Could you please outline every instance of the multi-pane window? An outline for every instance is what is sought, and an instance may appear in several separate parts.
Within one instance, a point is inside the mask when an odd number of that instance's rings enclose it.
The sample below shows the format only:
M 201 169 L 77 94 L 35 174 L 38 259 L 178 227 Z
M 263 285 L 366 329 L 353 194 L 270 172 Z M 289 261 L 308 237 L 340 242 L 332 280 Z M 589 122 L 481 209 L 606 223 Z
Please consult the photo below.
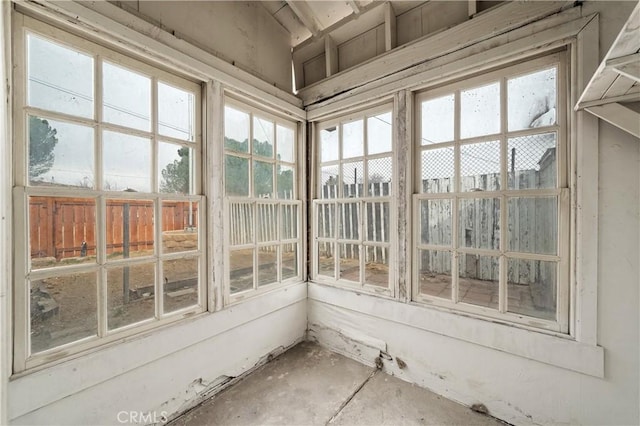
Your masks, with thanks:
M 568 255 L 568 204 L 566 163 L 564 71 L 561 53 L 518 65 L 454 85 L 423 93 L 417 97 L 417 178 L 414 201 L 416 238 L 414 299 L 560 331 L 567 331 Z
M 385 106 L 334 121 L 319 123 L 317 135 L 317 167 L 314 206 L 314 259 L 313 278 L 319 281 L 338 283 L 380 292 L 390 293 L 391 240 L 392 222 L 392 183 L 394 178 L 392 148 L 392 114 L 390 106 Z
M 201 188 L 200 95 L 199 85 L 61 32 L 50 30 L 56 37 L 44 36 L 34 30 L 25 30 L 18 56 L 23 67 L 16 77 L 19 109 L 16 118 L 16 204 L 24 238 L 17 238 L 17 287 L 16 368 L 20 370 L 39 363 L 55 351 L 72 352 L 120 337 L 131 329 L 140 330 L 205 309 L 204 287 L 202 209 L 204 202 Z
M 267 288 L 279 283 L 301 279 L 302 252 L 301 247 L 301 202 L 298 195 L 297 172 L 297 140 L 296 123 L 266 113 L 262 111 L 228 99 L 224 111 L 224 141 L 225 147 L 224 170 L 224 183 L 226 199 L 226 231 L 228 240 L 227 261 L 229 296 L 233 298 L 250 291 Z

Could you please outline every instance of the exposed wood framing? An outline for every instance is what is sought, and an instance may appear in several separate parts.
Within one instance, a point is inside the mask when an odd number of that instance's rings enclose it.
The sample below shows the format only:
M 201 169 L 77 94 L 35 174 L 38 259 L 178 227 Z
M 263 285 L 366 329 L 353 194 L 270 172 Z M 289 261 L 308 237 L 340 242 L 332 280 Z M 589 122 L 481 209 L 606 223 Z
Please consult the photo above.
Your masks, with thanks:
M 639 57 L 640 45 L 640 3 L 638 3 L 602 61 L 588 83 L 581 91 L 581 95 L 575 106 L 577 110 L 593 104 L 594 101 L 605 100 L 609 98 L 636 93 L 631 90 L 634 83 L 640 80 L 640 61 Z M 640 100 L 640 96 L 636 96 L 635 100 Z M 607 102 L 599 102 L 602 104 Z
M 352 9 L 354 14 L 356 14 L 356 15 L 361 13 L 361 10 L 359 6 L 356 1 L 352 0 L 348 0 L 347 3 L 351 8 Z
M 609 103 L 607 104 L 586 108 L 586 110 L 592 114 L 629 133 L 638 138 L 640 138 L 640 114 L 631 109 L 624 106 L 618 103 Z
M 632 80 L 636 82 L 640 82 L 640 62 L 636 63 L 629 63 L 624 65 L 620 65 L 613 68 L 615 72 Z
M 337 73 L 339 69 L 338 56 L 338 50 L 337 46 L 335 42 L 329 34 L 324 37 L 325 45 L 325 53 L 326 75 L 327 77 Z
M 391 2 L 387 2 L 385 5 L 385 51 L 391 50 L 397 46 L 397 38 L 396 15 Z
M 337 94 L 392 74 L 422 62 L 448 54 L 515 29 L 555 13 L 572 4 L 572 2 L 556 1 L 554 2 L 515 2 L 506 4 L 492 13 L 479 16 L 453 28 L 436 34 L 408 45 L 401 49 L 387 52 L 368 62 L 356 68 L 342 72 L 339 77 L 329 77 L 309 87 L 301 89 L 298 93 L 306 106 Z M 487 32 L 487 28 L 493 29 Z
M 477 12 L 477 1 L 475 0 L 469 0 L 468 3 L 468 13 L 469 17 L 473 17 Z
M 296 16 L 297 16 L 307 29 L 311 32 L 314 37 L 318 37 L 322 29 L 320 25 L 315 18 L 314 15 L 309 6 L 306 2 L 288 0 L 287 3 Z
M 337 109 L 346 108 L 357 103 L 371 101 L 377 97 L 406 88 L 415 88 L 444 81 L 454 75 L 458 76 L 481 71 L 512 61 L 520 55 L 536 53 L 543 49 L 552 49 L 566 44 L 592 20 L 594 16 L 581 17 L 579 10 L 574 8 L 545 20 L 531 24 L 531 28 L 522 28 L 495 38 L 413 67 L 395 74 L 339 94 L 330 99 L 316 105 L 307 106 L 307 119 L 314 120 Z M 489 49 L 495 62 L 489 63 L 486 59 Z

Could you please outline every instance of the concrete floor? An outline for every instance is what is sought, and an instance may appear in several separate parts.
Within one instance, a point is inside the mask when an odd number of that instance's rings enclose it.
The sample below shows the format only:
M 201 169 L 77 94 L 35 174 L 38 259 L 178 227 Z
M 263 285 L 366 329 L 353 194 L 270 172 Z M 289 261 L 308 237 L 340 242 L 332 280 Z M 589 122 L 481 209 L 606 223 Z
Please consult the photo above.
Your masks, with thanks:
M 377 370 L 325 349 L 314 343 L 303 342 L 262 367 L 239 382 L 173 421 L 172 426 L 215 425 L 448 425 L 471 425 L 494 426 L 505 424 L 493 418 L 477 413 L 468 408 Z

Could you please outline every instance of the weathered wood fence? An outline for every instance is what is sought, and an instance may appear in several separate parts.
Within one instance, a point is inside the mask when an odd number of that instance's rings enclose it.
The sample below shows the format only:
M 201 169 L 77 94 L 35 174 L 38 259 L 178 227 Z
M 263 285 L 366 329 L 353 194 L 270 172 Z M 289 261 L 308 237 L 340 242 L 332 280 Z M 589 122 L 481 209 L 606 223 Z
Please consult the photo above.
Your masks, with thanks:
M 96 222 L 95 203 L 92 199 L 59 197 L 30 197 L 29 210 L 30 249 L 32 258 L 54 257 L 58 260 L 65 258 L 96 254 Z M 153 202 L 144 200 L 108 200 L 106 206 L 106 217 L 107 229 L 106 242 L 108 254 L 123 250 L 124 205 L 129 204 L 129 246 L 132 251 L 152 249 L 154 242 Z M 182 230 L 190 225 L 197 226 L 197 203 L 182 202 L 164 201 L 161 207 L 163 231 Z

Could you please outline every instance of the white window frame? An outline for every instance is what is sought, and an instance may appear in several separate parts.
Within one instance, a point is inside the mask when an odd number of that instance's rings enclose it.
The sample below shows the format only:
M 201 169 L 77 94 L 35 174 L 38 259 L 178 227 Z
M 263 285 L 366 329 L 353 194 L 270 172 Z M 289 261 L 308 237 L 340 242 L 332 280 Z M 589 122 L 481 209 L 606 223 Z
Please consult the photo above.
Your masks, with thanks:
M 569 231 L 570 202 L 568 179 L 567 78 L 567 53 L 557 52 L 543 57 L 505 66 L 497 70 L 431 90 L 421 92 L 415 96 L 415 162 L 413 208 L 413 284 L 412 297 L 414 301 L 447 308 L 500 320 L 563 333 L 569 333 L 569 254 L 570 250 Z M 527 316 L 507 311 L 507 259 L 537 260 L 557 262 L 556 277 L 556 321 Z M 557 255 L 548 255 L 511 252 L 508 247 L 508 200 L 512 197 L 557 197 Z M 557 120 L 555 125 L 512 131 L 507 130 L 507 79 L 550 68 L 556 67 Z M 508 188 L 507 142 L 510 138 L 542 133 L 556 133 L 557 179 L 555 188 L 517 190 Z M 499 257 L 499 298 L 498 309 L 486 308 L 456 300 L 458 287 L 458 257 L 467 254 Z M 496 250 L 459 247 L 459 230 L 458 203 L 460 199 L 498 198 L 500 205 L 500 247 Z M 463 139 L 459 134 L 460 124 L 460 92 L 495 82 L 500 84 L 500 129 L 498 133 Z M 460 186 L 460 147 L 475 142 L 491 141 L 500 141 L 500 190 L 469 191 L 463 192 Z M 421 105 L 424 101 L 455 93 L 454 124 L 454 141 L 421 145 Z M 451 255 L 451 300 L 420 293 L 419 254 L 421 250 L 449 251 Z M 454 148 L 454 187 L 451 192 L 435 193 L 423 193 L 421 186 L 421 160 L 423 152 L 440 148 Z M 421 243 L 420 232 L 421 226 L 420 207 L 422 200 L 451 200 L 452 235 L 449 249 L 439 245 Z
M 15 183 L 13 200 L 14 210 L 14 314 L 14 373 L 20 372 L 52 363 L 100 346 L 207 311 L 206 234 L 206 212 L 207 206 L 203 183 L 205 154 L 202 142 L 202 86 L 196 83 L 105 47 L 21 14 L 15 14 L 13 33 L 14 75 L 14 159 L 14 175 Z M 29 281 L 79 272 L 95 273 L 97 277 L 97 335 L 65 344 L 34 354 L 30 354 L 29 331 Z M 29 271 L 30 265 L 28 215 L 28 196 L 88 198 L 96 200 L 96 235 L 97 257 L 96 263 Z M 28 106 L 26 100 L 26 33 L 30 33 L 94 57 L 94 117 L 89 119 Z M 30 113 L 40 117 L 81 124 L 94 127 L 94 159 L 95 189 L 28 186 L 26 146 L 26 118 Z M 102 121 L 101 108 L 102 81 L 100 75 L 103 58 L 109 61 L 149 77 L 152 82 L 152 94 L 151 131 L 140 131 Z M 105 220 L 103 216 L 107 199 L 131 199 L 154 200 L 155 243 L 153 256 L 106 262 Z M 101 129 L 115 130 L 122 133 L 147 137 L 151 140 L 151 170 L 152 190 L 146 193 L 105 191 L 101 189 L 102 162 Z M 141 264 L 155 264 L 155 313 L 153 318 L 112 330 L 107 328 L 106 271 L 111 267 Z M 191 142 L 161 135 L 157 131 L 157 84 L 158 80 L 195 94 L 195 140 Z M 194 162 L 196 166 L 194 196 L 158 193 L 157 146 L 160 141 L 172 142 L 192 148 L 196 158 Z M 163 201 L 198 201 L 198 249 L 190 251 L 162 254 L 161 207 Z M 162 261 L 184 258 L 198 258 L 198 304 L 167 313 L 162 313 L 163 294 L 162 275 Z
M 393 102 L 387 102 L 340 114 L 326 120 L 314 123 L 314 153 L 315 163 L 312 167 L 315 183 L 312 198 L 312 222 L 311 279 L 316 282 L 395 298 L 396 290 L 396 269 L 397 259 L 395 254 L 397 242 L 394 231 L 397 227 L 397 207 L 396 200 L 397 162 L 395 148 L 395 130 L 396 116 Z M 392 179 L 389 185 L 389 196 L 361 196 L 354 198 L 346 198 L 342 196 L 334 198 L 320 198 L 322 181 L 318 177 L 323 166 L 336 166 L 340 169 L 344 163 L 363 161 L 364 176 L 368 176 L 367 169 L 368 161 L 378 158 L 386 158 L 390 156 L 392 165 Z M 333 219 L 334 236 L 325 238 L 320 236 L 318 229 L 318 210 L 321 205 L 355 204 L 356 202 L 362 219 L 358 229 L 358 239 L 340 239 L 338 233 L 338 213 Z M 368 155 L 367 118 L 391 112 L 392 138 L 392 151 Z M 368 247 L 379 247 L 388 249 L 388 286 L 384 287 L 367 283 L 365 279 L 365 259 L 364 250 Z M 368 218 L 366 207 L 368 203 L 389 203 L 389 237 L 387 242 L 368 241 L 366 237 L 366 225 Z M 346 159 L 342 159 L 342 124 L 363 120 L 363 155 Z M 340 244 L 357 245 L 359 250 L 360 276 L 358 282 L 340 278 L 340 260 L 337 247 Z M 334 127 L 338 133 L 338 159 L 326 162 L 320 162 L 320 135 L 323 130 Z M 322 243 L 332 243 L 337 256 L 334 262 L 334 278 L 319 274 L 318 246 Z M 342 185 L 337 185 L 338 195 L 342 192 Z
M 302 281 L 304 268 L 303 256 L 305 250 L 302 225 L 304 212 L 301 194 L 302 182 L 300 159 L 302 145 L 299 140 L 298 122 L 267 111 L 259 105 L 240 100 L 232 93 L 225 93 L 223 110 L 227 106 L 249 115 L 249 139 L 248 152 L 244 153 L 223 148 L 223 156 L 220 160 L 222 164 L 223 191 L 225 191 L 224 180 L 227 154 L 246 159 L 248 163 L 248 196 L 228 196 L 224 193 L 224 266 L 224 283 L 223 296 L 225 305 L 233 304 L 254 296 L 294 283 Z M 252 288 L 231 294 L 231 265 L 230 258 L 232 250 L 253 249 L 253 261 Z M 246 204 L 251 211 L 254 219 L 252 225 L 253 242 L 234 246 L 230 239 L 232 214 L 231 210 L 234 204 Z M 274 155 L 272 159 L 255 155 L 252 150 L 254 117 L 269 119 L 274 122 Z M 253 195 L 253 159 L 274 165 L 273 178 L 273 192 L 276 198 L 260 198 Z M 277 265 L 277 277 L 275 282 L 259 286 L 257 272 L 259 268 L 258 253 L 259 247 L 278 246 Z M 272 205 L 277 210 L 278 220 L 275 239 L 267 241 L 258 241 L 257 219 L 258 205 Z M 291 130 L 294 136 L 294 163 L 277 160 L 277 126 L 285 127 Z M 278 164 L 293 167 L 295 171 L 293 182 L 293 199 L 277 198 L 277 168 Z M 281 275 L 282 265 L 282 248 L 288 244 L 297 244 L 297 275 L 283 280 Z M 297 207 L 296 238 L 283 239 L 281 226 L 282 210 L 283 206 Z

